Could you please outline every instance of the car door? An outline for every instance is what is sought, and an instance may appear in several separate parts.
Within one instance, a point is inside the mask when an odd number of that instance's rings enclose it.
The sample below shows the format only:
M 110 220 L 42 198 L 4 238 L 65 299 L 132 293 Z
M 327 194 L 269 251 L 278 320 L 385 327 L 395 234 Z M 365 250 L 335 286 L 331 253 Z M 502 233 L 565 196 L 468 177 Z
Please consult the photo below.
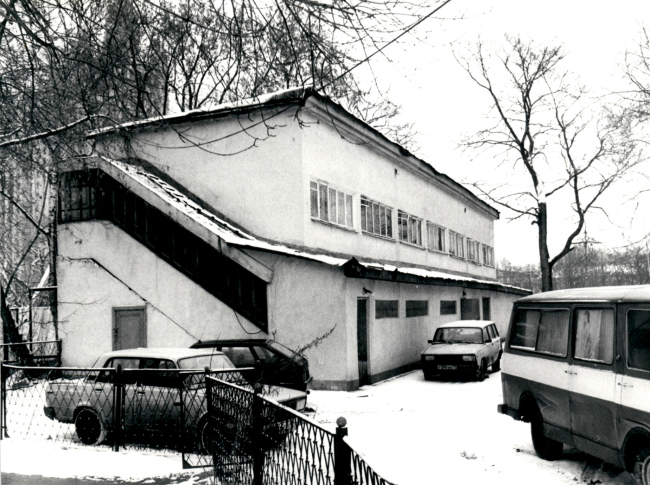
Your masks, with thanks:
M 586 451 L 598 452 L 592 447 L 597 446 L 612 448 L 616 446 L 617 436 L 617 378 L 615 370 L 615 351 L 616 347 L 615 328 L 615 308 L 606 306 L 590 305 L 575 308 L 573 314 L 573 340 L 572 359 L 568 370 L 569 378 L 571 422 L 572 432 L 576 446 Z
M 105 367 L 117 368 L 120 364 L 124 371 L 122 376 L 123 392 L 123 405 L 122 412 L 123 426 L 126 428 L 132 427 L 135 423 L 136 409 L 136 378 L 133 370 L 138 368 L 140 359 L 132 358 L 119 357 L 108 360 Z M 110 409 L 110 415 L 112 420 L 113 399 L 111 394 L 110 399 L 105 399 L 102 405 L 105 411 Z M 113 373 L 106 380 L 105 385 L 109 385 L 112 391 L 114 386 Z
M 632 305 L 623 305 L 619 306 L 618 336 L 622 343 L 618 348 L 622 355 L 617 387 L 617 405 L 619 427 L 618 438 L 619 444 L 631 429 L 641 426 L 650 430 L 650 402 L 648 398 L 650 387 L 650 303 L 640 303 Z
M 498 358 L 501 346 L 500 338 L 499 337 L 495 330 L 495 326 L 493 324 L 486 327 L 490 341 L 489 350 L 489 363 L 490 365 L 495 362 Z
M 173 361 L 167 359 L 149 358 L 141 358 L 140 363 L 140 371 L 138 375 L 137 390 L 136 421 L 139 427 L 152 430 L 165 431 L 176 431 L 180 417 L 180 395 L 178 373 L 173 370 L 177 368 Z

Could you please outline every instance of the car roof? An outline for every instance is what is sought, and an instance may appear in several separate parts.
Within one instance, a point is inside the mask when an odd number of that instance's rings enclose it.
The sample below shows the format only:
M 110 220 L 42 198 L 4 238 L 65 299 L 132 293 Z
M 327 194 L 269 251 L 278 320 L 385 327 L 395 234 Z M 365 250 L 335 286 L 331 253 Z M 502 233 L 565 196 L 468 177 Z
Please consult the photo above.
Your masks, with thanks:
M 224 355 L 222 352 L 214 350 L 208 351 L 204 349 L 176 348 L 134 348 L 130 349 L 124 349 L 105 353 L 102 357 L 107 360 L 108 358 L 115 357 L 133 357 L 156 358 L 178 360 L 183 358 L 210 355 Z
M 190 347 L 196 349 L 196 348 L 211 347 L 216 345 L 233 346 L 249 345 L 260 344 L 266 343 L 272 341 L 271 339 L 258 338 L 256 339 L 218 339 L 214 340 L 198 341 Z
M 442 324 L 437 328 L 461 327 L 465 327 L 474 328 L 478 327 L 481 328 L 485 327 L 494 323 L 494 322 L 486 320 L 462 320 L 458 321 Z
M 531 295 L 517 300 L 517 303 L 542 302 L 568 302 L 572 301 L 607 302 L 627 302 L 631 303 L 638 302 L 650 302 L 650 285 L 636 285 L 634 286 L 615 286 L 597 287 L 577 288 L 552 291 Z

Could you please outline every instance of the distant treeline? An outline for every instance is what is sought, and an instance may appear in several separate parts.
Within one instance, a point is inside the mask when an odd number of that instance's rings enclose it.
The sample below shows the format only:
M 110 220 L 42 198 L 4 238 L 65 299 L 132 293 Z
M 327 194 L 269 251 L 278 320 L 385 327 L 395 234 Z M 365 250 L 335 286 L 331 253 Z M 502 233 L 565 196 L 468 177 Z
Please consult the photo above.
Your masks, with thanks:
M 648 250 L 644 247 L 635 246 L 622 249 L 601 249 L 588 245 L 575 247 L 571 252 L 555 265 L 553 272 L 553 289 L 559 289 L 598 286 L 608 286 L 650 284 L 650 278 L 648 261 L 649 257 Z M 536 293 L 541 291 L 541 273 L 538 265 L 531 264 L 525 265 L 514 265 L 506 259 L 501 259 L 498 264 L 497 275 L 499 282 L 506 284 L 529 289 Z

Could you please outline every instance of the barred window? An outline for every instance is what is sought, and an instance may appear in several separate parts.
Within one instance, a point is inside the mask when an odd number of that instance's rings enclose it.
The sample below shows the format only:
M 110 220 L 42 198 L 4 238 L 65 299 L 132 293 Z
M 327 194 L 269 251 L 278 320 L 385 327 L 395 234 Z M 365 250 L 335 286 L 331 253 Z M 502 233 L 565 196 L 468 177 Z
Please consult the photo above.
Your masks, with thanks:
M 457 312 L 457 301 L 455 300 L 448 301 L 444 300 L 440 300 L 440 315 L 455 315 Z
M 399 239 L 402 241 L 417 245 L 418 246 L 422 246 L 422 237 L 421 232 L 422 220 L 401 210 L 398 213 Z
M 446 252 L 446 229 L 440 226 L 427 221 L 427 241 L 428 249 L 434 251 L 442 252 Z
M 479 263 L 479 257 L 481 244 L 476 241 L 469 239 L 467 241 L 467 259 L 474 262 Z
M 428 300 L 406 300 L 406 318 L 413 317 L 424 316 L 428 315 Z
M 398 300 L 376 300 L 375 304 L 375 319 L 390 318 L 398 318 Z
M 361 227 L 362 231 L 376 235 L 393 238 L 392 223 L 392 214 L 393 210 L 389 207 L 362 197 L 361 200 Z
M 310 181 L 310 198 L 311 218 L 324 221 L 341 226 L 353 228 L 353 197 L 349 194 L 333 188 L 322 182 Z

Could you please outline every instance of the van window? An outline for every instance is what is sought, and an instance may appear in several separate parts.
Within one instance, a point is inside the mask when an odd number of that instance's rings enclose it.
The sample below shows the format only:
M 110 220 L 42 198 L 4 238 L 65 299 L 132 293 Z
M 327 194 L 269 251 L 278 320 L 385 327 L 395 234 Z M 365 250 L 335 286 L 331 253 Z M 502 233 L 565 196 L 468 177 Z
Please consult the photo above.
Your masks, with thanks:
M 551 309 L 547 310 L 517 309 L 515 324 L 511 343 L 511 347 L 533 350 L 542 353 L 560 356 L 566 356 L 569 324 L 569 311 Z
M 648 371 L 650 371 L 650 311 L 646 310 L 629 310 L 627 316 L 627 345 L 628 355 L 627 357 L 628 367 Z
M 614 347 L 614 311 L 611 309 L 579 309 L 576 313 L 576 337 L 574 358 L 581 360 L 611 364 L 613 361 Z

